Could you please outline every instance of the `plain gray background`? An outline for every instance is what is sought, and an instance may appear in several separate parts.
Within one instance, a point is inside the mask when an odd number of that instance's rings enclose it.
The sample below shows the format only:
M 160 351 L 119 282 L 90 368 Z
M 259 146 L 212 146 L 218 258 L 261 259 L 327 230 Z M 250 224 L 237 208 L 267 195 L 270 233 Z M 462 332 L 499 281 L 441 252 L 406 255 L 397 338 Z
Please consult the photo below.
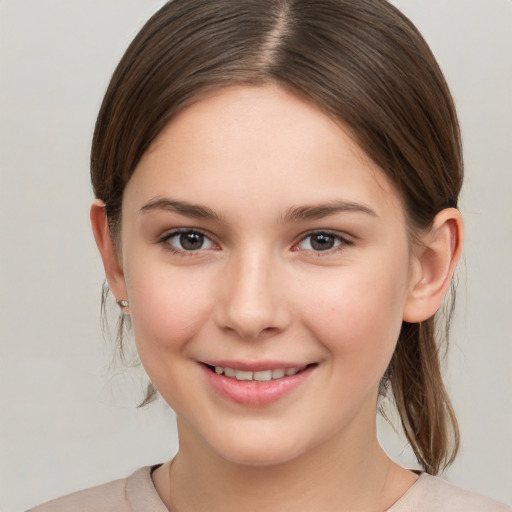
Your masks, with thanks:
M 162 401 L 142 411 L 134 408 L 144 376 L 136 370 L 107 372 L 111 356 L 110 342 L 103 342 L 99 319 L 100 291 L 103 273 L 90 230 L 87 212 L 92 198 L 88 177 L 88 153 L 95 116 L 113 68 L 141 24 L 164 2 L 157 0 L 0 0 L 0 512 L 16 511 L 68 492 L 127 475 L 141 465 L 160 462 L 174 455 L 177 441 L 172 413 Z M 512 504 L 512 339 L 510 321 L 512 314 L 510 255 L 512 251 L 512 2 L 508 0 L 396 0 L 396 4 L 418 25 L 438 58 L 454 94 L 461 121 L 464 139 L 467 177 L 461 204 L 467 227 L 465 261 L 459 271 L 459 301 L 446 377 L 463 432 L 460 456 L 445 478 Z M 403 440 L 380 420 L 382 441 L 391 454 L 408 466 L 413 462 Z

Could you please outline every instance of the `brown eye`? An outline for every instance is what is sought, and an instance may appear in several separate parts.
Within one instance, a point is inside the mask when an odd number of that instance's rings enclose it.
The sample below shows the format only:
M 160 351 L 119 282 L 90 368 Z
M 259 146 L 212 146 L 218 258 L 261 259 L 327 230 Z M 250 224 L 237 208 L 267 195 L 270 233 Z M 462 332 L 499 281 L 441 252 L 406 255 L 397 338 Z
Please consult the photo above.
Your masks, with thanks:
M 321 234 L 316 234 L 311 236 L 311 245 L 314 250 L 321 251 L 328 250 L 334 247 L 336 239 L 331 235 L 323 233 L 319 233 Z
M 306 250 L 318 252 L 328 251 L 332 249 L 341 245 L 345 241 L 341 236 L 328 232 L 314 232 L 305 237 L 298 245 L 298 249 L 302 250 Z
M 213 243 L 209 238 L 199 231 L 193 230 L 181 230 L 176 232 L 172 233 L 165 237 L 164 242 L 170 246 L 174 251 L 179 252 L 200 251 L 198 250 L 209 249 L 213 247 Z
M 179 239 L 180 244 L 183 249 L 188 250 L 198 250 L 202 248 L 204 241 L 204 235 L 194 232 L 190 232 L 188 233 L 184 233 L 180 234 Z

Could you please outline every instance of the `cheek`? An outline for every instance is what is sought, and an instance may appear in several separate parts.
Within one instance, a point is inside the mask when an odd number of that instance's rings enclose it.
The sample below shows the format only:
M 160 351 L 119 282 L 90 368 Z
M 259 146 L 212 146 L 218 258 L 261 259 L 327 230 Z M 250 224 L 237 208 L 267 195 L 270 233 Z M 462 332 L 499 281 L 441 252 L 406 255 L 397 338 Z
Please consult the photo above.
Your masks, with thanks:
M 315 288 L 310 286 L 301 294 L 307 300 L 305 321 L 310 329 L 331 355 L 333 364 L 343 367 L 343 375 L 374 374 L 377 383 L 386 369 L 395 347 L 401 327 L 406 294 L 407 277 L 403 267 L 390 265 L 386 269 L 375 267 L 369 271 L 365 269 L 359 272 L 353 269 L 327 280 L 325 286 Z
M 144 271 L 127 272 L 126 278 L 128 291 L 130 298 L 130 311 L 137 348 L 142 361 L 159 358 L 164 352 L 180 352 L 186 347 L 186 343 L 194 336 L 209 314 L 211 308 L 208 300 L 209 294 L 205 288 L 206 281 L 200 272 L 192 273 L 174 270 L 167 265 L 159 266 L 141 265 L 137 269 L 143 268 Z

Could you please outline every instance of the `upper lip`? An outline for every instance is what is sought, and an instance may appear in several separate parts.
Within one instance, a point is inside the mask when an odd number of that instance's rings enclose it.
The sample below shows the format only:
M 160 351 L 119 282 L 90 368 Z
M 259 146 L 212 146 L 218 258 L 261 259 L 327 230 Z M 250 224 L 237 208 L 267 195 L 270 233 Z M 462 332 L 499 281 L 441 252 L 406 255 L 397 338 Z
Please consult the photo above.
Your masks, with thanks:
M 255 361 L 225 360 L 202 360 L 198 362 L 214 367 L 230 368 L 239 370 L 257 372 L 272 369 L 303 368 L 313 363 L 290 362 L 278 361 L 273 360 Z

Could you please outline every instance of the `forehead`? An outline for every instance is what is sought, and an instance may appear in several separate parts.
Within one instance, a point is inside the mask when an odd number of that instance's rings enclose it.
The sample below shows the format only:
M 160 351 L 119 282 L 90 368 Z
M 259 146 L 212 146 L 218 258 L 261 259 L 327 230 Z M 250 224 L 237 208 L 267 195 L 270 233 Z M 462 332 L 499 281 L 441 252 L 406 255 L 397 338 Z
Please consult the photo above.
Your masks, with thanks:
M 230 204 L 255 206 L 264 199 L 268 208 L 272 205 L 282 208 L 288 203 L 307 203 L 343 199 L 373 204 L 373 209 L 402 209 L 399 196 L 391 182 L 357 145 L 346 128 L 329 117 L 313 104 L 277 86 L 233 86 L 210 92 L 182 110 L 171 120 L 144 155 L 127 187 L 125 198 L 141 203 L 145 200 L 167 194 L 189 196 L 193 194 L 196 201 L 223 209 L 229 209 Z

